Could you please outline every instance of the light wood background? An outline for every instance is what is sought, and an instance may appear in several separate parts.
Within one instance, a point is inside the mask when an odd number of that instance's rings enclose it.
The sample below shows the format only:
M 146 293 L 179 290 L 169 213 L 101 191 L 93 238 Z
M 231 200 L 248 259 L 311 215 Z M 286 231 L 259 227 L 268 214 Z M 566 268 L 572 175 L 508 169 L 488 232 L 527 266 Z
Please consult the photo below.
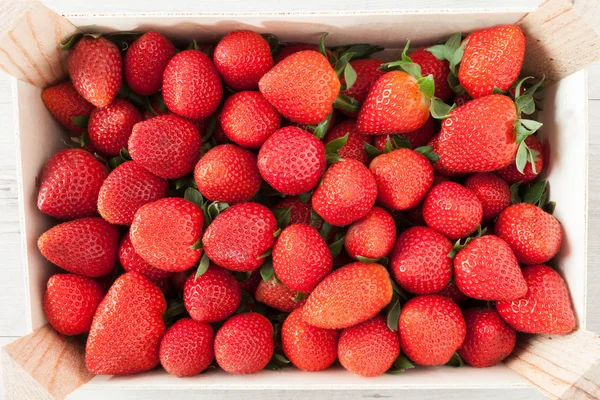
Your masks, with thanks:
M 16 177 L 16 146 L 13 122 L 13 112 L 11 79 L 0 71 L 0 347 L 14 339 L 26 333 L 24 297 L 25 286 L 21 262 L 20 230 L 19 228 Z M 587 329 L 600 334 L 600 331 L 600 280 L 600 62 L 589 67 L 589 183 L 589 233 L 587 321 Z M 78 0 L 44 0 L 47 6 L 63 14 L 116 12 L 198 11 L 197 4 L 181 1 L 170 2 L 146 0 L 105 0 L 86 4 Z M 304 1 L 306 2 L 288 1 L 274 2 L 270 0 L 259 0 L 251 2 L 235 1 L 235 11 L 276 11 L 280 10 L 299 11 L 340 10 L 347 7 L 348 0 L 335 0 L 327 2 Z M 447 8 L 447 2 L 439 0 L 430 1 L 424 6 L 421 0 L 410 0 L 402 3 L 402 8 Z M 391 8 L 386 0 L 355 1 L 354 9 L 375 10 Z M 203 12 L 223 11 L 223 3 L 216 1 L 208 1 L 203 4 Z M 459 8 L 477 5 L 481 8 L 481 2 L 474 0 L 456 0 L 451 8 Z M 524 2 L 520 0 L 505 0 L 500 7 L 495 6 L 496 2 L 491 2 L 491 8 L 499 8 L 522 6 Z M 0 389 L 0 400 L 3 393 Z M 536 2 L 529 0 L 524 3 Z

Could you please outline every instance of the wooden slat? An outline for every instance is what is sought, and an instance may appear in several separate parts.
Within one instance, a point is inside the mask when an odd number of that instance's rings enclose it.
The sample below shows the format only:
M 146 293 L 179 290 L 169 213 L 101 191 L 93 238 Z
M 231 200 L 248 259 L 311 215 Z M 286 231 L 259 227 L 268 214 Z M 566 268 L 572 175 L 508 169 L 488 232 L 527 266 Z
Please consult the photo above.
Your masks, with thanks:
M 63 399 L 70 393 L 90 380 L 94 376 L 86 369 L 83 354 L 83 347 L 73 343 L 68 343 L 63 335 L 58 334 L 54 329 L 47 325 L 7 345 L 0 351 L 3 367 L 2 372 L 5 398 L 18 400 L 41 399 Z
M 556 81 L 571 74 L 600 59 L 600 2 L 593 0 L 549 0 L 540 5 L 538 9 L 524 17 L 519 23 L 524 32 L 527 39 L 527 46 L 524 67 L 525 74 L 537 76 L 545 75 L 550 81 Z

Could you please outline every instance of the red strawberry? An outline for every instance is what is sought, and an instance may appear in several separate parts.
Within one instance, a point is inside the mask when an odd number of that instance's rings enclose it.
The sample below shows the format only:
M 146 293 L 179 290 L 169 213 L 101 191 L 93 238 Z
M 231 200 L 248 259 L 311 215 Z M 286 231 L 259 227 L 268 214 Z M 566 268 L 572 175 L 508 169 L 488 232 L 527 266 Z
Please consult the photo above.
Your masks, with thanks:
M 249 294 L 254 298 L 256 293 L 259 285 L 263 281 L 259 270 L 255 270 L 250 273 L 250 275 L 247 279 L 240 281 L 240 285 L 241 289 Z
M 219 118 L 223 131 L 228 138 L 238 145 L 249 148 L 260 148 L 263 144 L 281 125 L 281 117 L 274 107 L 270 104 L 260 92 L 245 91 L 237 93 L 228 98 L 225 102 Z
M 466 333 L 466 324 L 460 309 L 453 301 L 446 297 L 437 295 L 427 295 L 413 298 L 404 305 L 401 312 L 398 327 L 402 350 L 411 360 L 419 364 L 427 366 L 444 365 L 449 361 L 456 350 L 462 346 Z
M 441 99 L 442 101 L 447 102 L 453 98 L 454 93 L 448 82 L 448 76 L 450 73 L 450 69 L 448 61 L 444 60 L 440 60 L 430 52 L 423 48 L 419 48 L 411 53 L 410 57 L 413 62 L 421 67 L 421 72 L 423 76 L 432 75 L 434 80 L 435 96 Z
M 194 178 L 199 191 L 210 200 L 232 204 L 249 201 L 259 191 L 262 180 L 257 165 L 257 157 L 250 151 L 231 144 L 217 145 L 207 152 L 205 156 L 200 159 L 194 170 Z
M 332 110 L 332 106 L 340 91 L 340 82 L 336 73 L 331 66 L 327 58 L 315 51 L 300 51 L 287 57 L 276 65 L 260 79 L 259 86 L 260 91 L 283 116 L 295 122 L 305 124 L 315 124 L 325 119 Z
M 126 148 L 134 125 L 143 120 L 142 116 L 138 109 L 126 100 L 121 99 L 117 99 L 104 108 L 97 108 L 91 113 L 88 125 L 88 130 L 90 139 L 93 146 L 101 152 L 110 156 L 114 156 L 118 155 L 122 148 Z
M 198 322 L 189 318 L 185 318 L 178 321 L 167 330 L 160 343 L 159 356 L 161 364 L 168 373 L 180 377 L 193 376 L 207 369 L 214 360 L 214 330 L 208 323 Z
M 101 185 L 108 175 L 108 169 L 91 154 L 83 149 L 65 149 L 57 153 L 47 162 L 42 171 L 39 181 L 39 191 L 37 201 L 37 205 L 40 211 L 62 220 L 93 216 L 97 214 L 97 200 Z
M 474 99 L 492 94 L 495 87 L 506 92 L 515 82 L 521 70 L 525 53 L 525 37 L 520 28 L 514 25 L 503 25 L 477 31 L 467 36 L 465 40 L 466 45 L 459 69 L 458 76 L 460 83 Z
M 373 137 L 368 135 L 361 134 L 357 129 L 355 120 L 346 120 L 335 126 L 324 138 L 324 144 L 328 144 L 332 141 L 348 135 L 346 144 L 336 151 L 340 157 L 345 158 L 354 159 L 367 165 L 370 160 L 370 157 L 366 152 L 364 148 L 364 143 L 373 144 Z
M 192 172 L 200 156 L 201 137 L 193 123 L 183 118 L 173 115 L 163 115 L 136 124 L 129 139 L 129 149 L 132 159 L 157 176 L 168 179 L 175 179 Z
M 251 312 L 232 316 L 219 330 L 216 335 L 214 347 L 216 360 L 219 366 L 227 372 L 234 374 L 246 374 L 258 372 L 268 364 L 274 352 L 273 328 L 267 317 Z
M 290 196 L 285 198 L 276 204 L 273 208 L 290 208 L 290 220 L 289 224 L 302 224 L 311 225 L 311 206 L 310 201 L 306 204 L 297 197 L 293 196 Z M 321 229 L 318 225 L 317 229 Z
M 251 31 L 243 30 L 230 32 L 220 40 L 215 49 L 213 58 L 216 67 L 225 82 L 226 85 L 236 91 L 249 90 L 257 90 L 259 79 L 272 68 L 274 64 L 270 48 L 268 42 L 259 34 Z
M 483 300 L 505 301 L 517 299 L 524 296 L 527 292 L 527 287 L 516 258 L 507 243 L 495 235 L 487 235 L 480 238 L 476 238 L 457 254 L 454 260 L 454 266 L 455 282 L 460 291 L 472 298 Z
M 165 180 L 154 175 L 134 161 L 129 161 L 120 165 L 112 171 L 104 181 L 100 189 L 98 197 L 98 211 L 103 218 L 112 224 L 129 225 L 132 223 L 135 212 L 143 205 L 157 200 L 167 196 L 168 188 L 168 184 Z
M 202 239 L 204 250 L 210 259 L 220 266 L 231 270 L 244 272 L 253 270 L 259 267 L 265 259 L 260 256 L 271 248 L 275 239 L 274 234 L 277 229 L 277 222 L 272 212 L 266 207 L 257 203 L 248 202 L 237 204 L 227 209 L 217 216 L 207 229 Z
M 536 171 L 534 174 L 531 162 L 527 162 L 525 167 L 523 173 L 519 172 L 514 162 L 505 167 L 499 169 L 495 172 L 507 182 L 511 184 L 518 182 L 528 183 L 535 179 L 541 172 L 544 166 L 544 150 L 542 145 L 536 136 L 530 135 L 524 140 L 527 147 L 537 153 L 537 161 L 535 161 L 535 167 Z
M 183 292 L 186 283 L 190 275 L 193 273 L 195 274 L 197 270 L 197 267 L 193 267 L 185 271 L 176 272 L 171 274 L 171 280 L 176 291 Z
M 321 141 L 312 135 L 296 127 L 284 127 L 275 132 L 264 143 L 258 155 L 258 166 L 263 179 L 276 190 L 287 195 L 297 195 L 313 189 L 317 184 L 326 168 L 325 149 Z
M 373 85 L 385 72 L 378 69 L 383 64 L 382 60 L 362 59 L 359 60 L 351 61 L 350 64 L 356 73 L 356 79 L 354 84 L 350 88 L 343 92 L 343 94 L 358 101 L 360 104 L 364 101 Z M 353 113 L 341 110 L 345 114 L 355 118 L 358 114 L 357 112 Z M 344 76 L 341 80 L 341 84 L 346 84 Z
M 480 368 L 489 367 L 497 364 L 503 360 L 513 351 L 516 341 L 516 335 L 515 330 L 505 323 L 495 309 L 480 308 L 464 310 L 464 316 L 466 324 L 466 335 L 465 340 L 462 346 L 458 351 L 459 354 L 467 364 Z
M 123 268 L 127 272 L 138 272 L 153 282 L 157 282 L 163 279 L 171 277 L 174 273 L 156 268 L 152 266 L 141 257 L 134 249 L 129 233 L 122 236 L 118 254 L 119 260 Z
M 240 304 L 241 300 L 241 290 L 239 284 L 233 275 L 226 270 L 219 267 L 212 263 L 206 272 L 197 278 L 192 274 L 188 279 L 184 288 L 184 302 L 186 309 L 194 320 L 201 322 L 214 322 L 226 319 L 234 313 Z
M 363 376 L 370 377 L 382 374 L 390 368 L 400 353 L 400 341 L 397 333 L 389 329 L 384 316 L 378 315 L 372 319 L 357 325 L 344 329 L 340 335 L 338 349 L 338 355 L 340 362 L 344 368 L 353 373 Z
M 436 230 L 451 239 L 456 239 L 468 236 L 475 231 L 482 221 L 483 210 L 481 202 L 477 197 L 474 192 L 454 182 L 444 182 L 433 187 L 428 194 L 423 205 L 423 216 L 428 226 Z
M 332 165 L 324 175 L 322 183 L 315 191 L 312 198 L 313 209 L 329 224 L 339 226 L 348 225 L 364 217 L 374 205 L 377 195 L 377 187 L 374 177 L 364 165 L 358 161 L 351 159 L 344 159 Z
M 103 37 L 94 38 L 84 35 L 75 45 L 69 56 L 68 65 L 69 74 L 75 88 L 87 101 L 100 108 L 107 106 L 114 100 L 121 86 L 122 80 L 122 59 L 119 50 L 115 44 Z
M 41 235 L 37 242 L 40 252 L 52 263 L 72 273 L 90 277 L 99 277 L 107 274 L 114 269 L 117 258 L 119 235 L 118 229 L 100 218 L 83 218 L 56 225 Z
M 501 178 L 496 175 L 489 173 L 477 173 L 468 177 L 464 182 L 464 186 L 474 192 L 481 202 L 482 206 L 483 214 L 482 220 L 485 222 L 494 220 L 501 212 L 511 204 L 511 194 L 509 185 Z
M 453 245 L 447 238 L 428 227 L 411 227 L 399 235 L 398 239 L 390 256 L 390 269 L 398 285 L 407 291 L 419 295 L 436 293 L 447 286 L 452 276 L 452 261 L 448 254 L 452 249 Z
M 461 93 L 454 96 L 454 103 L 459 107 L 472 100 L 471 96 L 469 96 L 469 94 L 465 92 Z
M 424 156 L 412 150 L 402 148 L 376 157 L 371 163 L 369 168 L 374 177 L 377 184 L 377 201 L 383 205 L 392 209 L 403 210 L 417 206 L 424 198 L 433 182 L 434 171 L 428 159 Z
M 136 252 L 145 260 L 156 268 L 172 272 L 185 271 L 198 262 L 202 253 L 202 249 L 196 249 L 194 245 L 199 241 L 202 236 L 204 220 L 203 212 L 194 204 L 184 199 L 178 198 L 165 198 L 144 205 L 136 211 L 130 230 L 130 237 Z
M 517 150 L 516 137 L 514 125 L 517 118 L 517 113 L 515 104 L 509 97 L 501 95 L 492 95 L 473 100 L 452 111 L 449 118 L 444 119 L 440 133 L 432 140 L 433 150 L 440 158 L 434 165 L 436 169 L 446 175 L 493 171 L 514 162 Z
M 291 289 L 273 277 L 267 282 L 261 279 L 255 293 L 255 299 L 260 302 L 282 312 L 290 312 L 302 306 L 305 302 L 297 299 L 298 291 Z
M 279 280 L 288 287 L 294 290 L 302 292 L 311 292 L 320 281 L 331 272 L 333 263 L 332 256 L 326 243 L 317 230 L 311 226 L 303 224 L 294 224 L 286 227 L 281 233 L 273 247 L 272 254 L 274 271 Z
M 396 240 L 396 226 L 393 217 L 383 209 L 375 206 L 364 217 L 350 225 L 346 233 L 344 244 L 346 250 L 349 256 L 356 260 L 358 256 L 373 259 L 378 259 L 386 256 L 392 249 Z
M 402 215 L 412 224 L 416 226 L 427 226 L 424 220 L 422 211 L 423 207 L 423 201 L 420 204 L 413 208 L 404 211 Z M 434 172 L 433 182 L 431 187 L 433 187 L 440 183 L 449 181 L 448 177 L 435 173 Z M 402 212 L 401 210 L 396 212 Z
M 124 59 L 124 75 L 128 86 L 135 92 L 141 95 L 150 95 L 159 91 L 163 82 L 163 74 L 167 65 L 171 58 L 175 56 L 177 50 L 173 44 L 164 36 L 157 32 L 147 32 L 131 44 L 128 49 Z
M 516 300 L 496 303 L 497 310 L 502 318 L 515 329 L 522 332 L 544 334 L 566 334 L 575 329 L 576 323 L 568 289 L 564 280 L 557 272 L 545 265 L 532 265 L 523 268 L 522 272 L 528 287 L 528 292 L 523 298 Z
M 86 346 L 85 359 L 87 368 L 92 374 L 101 375 L 127 375 L 147 371 L 159 365 L 159 348 L 161 339 L 166 331 L 162 316 L 166 310 L 166 302 L 163 294 L 158 287 L 142 275 L 135 272 L 129 272 L 122 275 L 116 280 L 99 306 L 94 317 Z
M 437 126 L 433 117 L 430 117 L 424 125 L 414 131 L 402 133 L 400 136 L 409 140 L 412 148 L 415 149 L 415 148 L 427 145 L 432 137 L 436 134 Z M 391 141 L 391 135 L 376 135 L 373 137 L 374 145 L 378 150 L 383 151 L 387 141 L 389 136 Z
M 301 51 L 310 50 L 318 52 L 319 50 L 319 46 L 314 44 L 296 43 L 292 44 L 286 44 L 282 45 L 280 51 L 275 55 L 274 59 L 275 65 L 281 61 L 289 56 L 293 54 Z M 333 54 L 330 50 L 326 49 L 327 58 L 331 62 L 333 59 Z
M 430 115 L 429 108 L 430 102 L 420 90 L 417 79 L 405 72 L 397 71 L 391 71 L 380 77 L 372 86 L 360 110 L 357 122 L 358 129 L 365 134 L 382 135 L 409 132 L 416 130 L 426 123 Z
M 75 89 L 71 82 L 65 82 L 60 84 L 44 89 L 41 95 L 42 100 L 45 106 L 56 119 L 72 133 L 81 134 L 85 129 L 78 127 L 73 123 L 72 118 L 79 116 L 89 116 L 94 108 L 94 106 L 85 100 Z
M 496 220 L 495 233 L 509 244 L 520 264 L 534 264 L 543 263 L 553 258 L 560 249 L 562 241 L 562 230 L 559 222 L 553 216 L 534 205 L 522 203 L 513 205 L 505 209 Z
M 105 293 L 100 284 L 90 278 L 73 274 L 57 274 L 50 277 L 47 283 L 46 291 L 44 295 L 43 303 L 44 311 L 49 322 L 59 333 L 70 336 L 84 333 L 89 331 L 92 321 L 96 309 L 104 297 Z
M 337 357 L 337 349 L 338 345 L 339 331 L 315 327 L 305 322 L 302 316 L 302 308 L 292 312 L 285 320 L 281 329 L 281 336 L 283 351 L 290 361 L 298 368 L 305 371 L 319 371 L 324 370 L 333 364 Z
M 453 281 L 450 281 L 442 290 L 436 293 L 436 294 L 450 298 L 453 301 L 458 305 L 462 307 L 470 299 L 461 292 Z
M 391 301 L 393 289 L 389 275 L 386 269 L 382 265 L 357 262 L 336 270 L 329 275 L 316 287 L 309 297 L 303 308 L 303 317 L 306 322 L 315 326 L 328 329 L 339 329 L 349 327 L 368 320 L 374 317 Z
M 215 112 L 221 100 L 223 93 L 223 89 L 220 77 L 214 65 L 208 56 L 201 51 L 193 50 L 185 50 L 174 56 L 168 63 L 163 75 L 163 87 L 162 92 L 167 108 L 175 114 L 194 120 L 206 118 Z
M 282 123 L 283 126 L 295 126 L 312 134 L 314 134 L 315 128 L 316 130 L 317 125 L 306 124 L 302 124 L 298 123 L 285 119 L 284 119 Z M 339 113 L 335 109 L 331 115 L 327 128 L 325 132 L 327 134 L 336 126 L 338 119 L 340 119 Z

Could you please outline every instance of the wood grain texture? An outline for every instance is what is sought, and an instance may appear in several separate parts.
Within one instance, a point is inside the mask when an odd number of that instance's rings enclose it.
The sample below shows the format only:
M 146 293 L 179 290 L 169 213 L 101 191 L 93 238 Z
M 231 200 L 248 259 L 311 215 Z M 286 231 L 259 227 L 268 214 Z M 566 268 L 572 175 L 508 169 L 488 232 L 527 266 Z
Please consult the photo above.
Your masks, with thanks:
M 527 38 L 527 47 L 523 70 L 528 74 L 539 76 L 545 75 L 549 81 L 556 81 L 571 74 L 600 59 L 600 3 L 596 0 L 548 0 L 540 5 L 538 9 L 524 17 L 519 23 Z
M 3 380 L 5 399 L 44 399 L 48 398 L 61 399 L 91 379 L 93 375 L 86 370 L 83 354 L 83 346 L 67 342 L 64 336 L 59 334 L 51 326 L 47 325 L 3 347 L 1 353 L 3 367 Z M 35 382 L 27 380 L 26 375 L 30 376 Z

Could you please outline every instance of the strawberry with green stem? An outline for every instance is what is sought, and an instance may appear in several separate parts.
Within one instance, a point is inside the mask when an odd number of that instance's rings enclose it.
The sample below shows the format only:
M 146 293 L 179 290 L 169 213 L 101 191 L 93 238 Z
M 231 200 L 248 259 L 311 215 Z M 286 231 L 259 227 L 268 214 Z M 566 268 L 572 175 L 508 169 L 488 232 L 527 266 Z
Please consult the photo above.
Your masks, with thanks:
M 66 128 L 71 132 L 81 135 L 85 130 L 85 123 L 94 109 L 94 106 L 83 98 L 76 90 L 72 82 L 68 81 L 45 89 L 42 92 L 41 97 L 44 104 L 50 113 Z

